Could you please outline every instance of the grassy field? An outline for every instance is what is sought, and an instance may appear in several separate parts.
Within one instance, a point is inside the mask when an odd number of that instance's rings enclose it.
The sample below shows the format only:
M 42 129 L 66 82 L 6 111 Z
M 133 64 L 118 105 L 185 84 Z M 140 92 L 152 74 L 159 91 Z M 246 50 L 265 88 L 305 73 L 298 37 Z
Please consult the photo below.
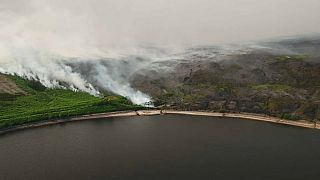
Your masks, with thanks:
M 17 76 L 9 76 L 10 79 L 14 80 L 19 87 L 27 93 L 27 95 L 19 95 L 9 99 L 5 97 L 0 99 L 0 128 L 5 128 L 30 122 L 63 118 L 77 116 L 86 114 L 116 111 L 131 110 L 144 109 L 140 106 L 134 105 L 125 98 L 120 96 L 112 95 L 107 95 L 103 97 L 95 97 L 83 92 L 74 92 L 70 90 L 58 89 L 48 89 L 44 87 L 39 83 L 35 81 L 31 81 L 23 79 Z

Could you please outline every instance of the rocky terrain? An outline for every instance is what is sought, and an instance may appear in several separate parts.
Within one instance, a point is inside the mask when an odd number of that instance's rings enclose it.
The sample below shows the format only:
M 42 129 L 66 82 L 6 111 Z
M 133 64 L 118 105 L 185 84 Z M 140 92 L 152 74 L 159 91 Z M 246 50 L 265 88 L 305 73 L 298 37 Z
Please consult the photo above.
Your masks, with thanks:
M 223 112 L 245 112 L 266 114 L 294 120 L 302 118 L 312 120 L 320 120 L 320 39 L 301 38 L 303 39 L 293 39 L 277 42 L 271 42 L 258 45 L 248 45 L 240 47 L 236 46 L 231 46 L 227 50 L 223 51 L 217 47 L 203 47 L 192 49 L 181 58 L 174 61 L 167 61 L 155 62 L 158 66 L 167 67 L 167 70 L 158 70 L 150 68 L 146 68 L 142 71 L 135 74 L 131 81 L 135 88 L 151 95 L 156 105 L 166 108 L 180 110 L 199 110 Z

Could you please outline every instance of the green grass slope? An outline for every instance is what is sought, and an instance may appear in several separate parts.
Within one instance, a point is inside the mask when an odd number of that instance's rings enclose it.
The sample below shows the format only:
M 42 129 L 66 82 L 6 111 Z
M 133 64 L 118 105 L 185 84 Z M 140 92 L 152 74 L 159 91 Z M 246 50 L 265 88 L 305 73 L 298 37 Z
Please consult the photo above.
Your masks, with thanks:
M 132 110 L 142 109 L 144 107 L 134 105 L 125 98 L 120 96 L 113 95 L 109 95 L 102 97 L 96 97 L 83 92 L 74 92 L 70 90 L 58 89 L 48 89 L 42 86 L 39 82 L 35 81 L 26 80 L 17 76 L 7 76 L 11 79 L 23 90 L 28 94 L 26 95 L 18 95 L 14 98 L 9 100 L 0 96 L 0 128 L 5 128 L 26 123 L 47 120 L 63 118 L 93 113 L 98 113 L 115 111 Z

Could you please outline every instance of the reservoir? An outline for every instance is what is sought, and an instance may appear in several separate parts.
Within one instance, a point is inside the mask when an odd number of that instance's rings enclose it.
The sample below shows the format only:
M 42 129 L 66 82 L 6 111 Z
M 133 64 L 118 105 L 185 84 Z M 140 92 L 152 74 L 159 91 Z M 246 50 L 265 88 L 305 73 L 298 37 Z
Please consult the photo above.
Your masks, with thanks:
M 176 179 L 281 179 L 320 179 L 320 131 L 316 130 L 242 119 L 179 115 L 160 115 L 156 116 L 140 116 L 111 118 L 74 122 L 24 130 L 5 134 L 0 136 L 0 180 L 13 179 L 29 180 L 44 179 L 144 179 L 148 180 L 161 179 L 167 180 Z

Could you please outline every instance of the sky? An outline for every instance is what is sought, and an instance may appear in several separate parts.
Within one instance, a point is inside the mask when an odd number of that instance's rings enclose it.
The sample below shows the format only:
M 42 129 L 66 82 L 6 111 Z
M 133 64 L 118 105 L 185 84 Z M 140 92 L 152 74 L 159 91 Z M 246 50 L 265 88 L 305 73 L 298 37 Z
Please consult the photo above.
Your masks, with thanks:
M 148 44 L 165 45 L 200 45 L 258 40 L 279 37 L 315 33 L 320 33 L 320 0 L 314 0 L 188 0 L 71 0 L 0 0 L 0 39 L 11 41 L 27 42 L 29 45 L 42 47 L 55 48 L 62 50 L 68 47 L 80 48 L 84 45 L 97 46 L 115 46 Z

